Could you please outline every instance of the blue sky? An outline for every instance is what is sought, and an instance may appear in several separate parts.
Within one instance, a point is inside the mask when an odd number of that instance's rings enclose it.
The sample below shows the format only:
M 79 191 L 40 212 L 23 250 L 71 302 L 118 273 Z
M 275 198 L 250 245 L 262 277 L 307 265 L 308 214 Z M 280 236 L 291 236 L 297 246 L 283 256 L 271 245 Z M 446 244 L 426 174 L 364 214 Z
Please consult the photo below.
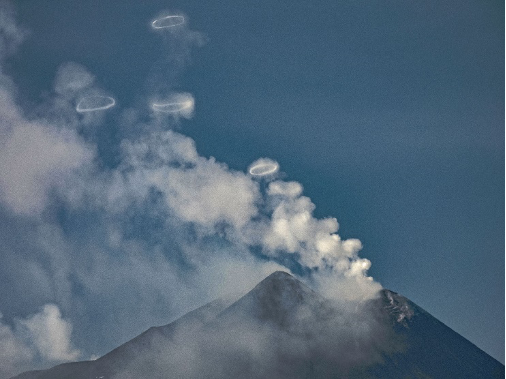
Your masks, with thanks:
M 504 4 L 498 1 L 401 2 L 389 1 L 264 1 L 152 1 L 147 4 L 128 0 L 121 3 L 97 1 L 19 1 L 15 3 L 17 35 L 26 35 L 16 49 L 2 49 L 2 85 L 19 108 L 19 119 L 53 128 L 70 146 L 62 162 L 49 153 L 60 140 L 43 137 L 41 158 L 49 163 L 41 168 L 47 175 L 39 202 L 7 197 L 9 176 L 5 174 L 1 211 L 4 239 L 1 253 L 6 267 L 39 267 L 29 275 L 0 273 L 2 287 L 16 288 L 11 295 L 0 296 L 0 310 L 13 335 L 42 318 L 56 317 L 62 325 L 73 324 L 72 345 L 64 346 L 56 357 L 64 360 L 77 354 L 101 354 L 152 325 L 168 321 L 220 292 L 201 292 L 206 285 L 221 286 L 225 266 L 247 273 L 252 265 L 255 279 L 276 266 L 264 267 L 226 252 L 256 244 L 230 237 L 230 223 L 236 231 L 244 227 L 240 217 L 224 212 L 208 232 L 213 207 L 205 218 L 170 202 L 161 177 L 151 178 L 155 185 L 135 201 L 126 195 L 117 196 L 121 211 L 108 209 L 111 198 L 94 203 L 116 172 L 136 171 L 124 162 L 138 158 L 146 167 L 158 164 L 139 157 L 140 146 L 155 150 L 162 137 L 150 137 L 146 130 L 175 130 L 168 138 L 172 147 L 192 145 L 179 134 L 192 138 L 201 157 L 214 157 L 229 168 L 207 161 L 203 165 L 237 187 L 257 194 L 249 181 L 238 174 L 261 156 L 276 160 L 282 166 L 277 180 L 299 182 L 315 206 L 314 218 L 337 217 L 341 238 L 359 238 L 363 247 L 358 256 L 373 262 L 368 273 L 384 287 L 403 294 L 503 363 L 504 357 Z M 66 72 L 95 76 L 94 90 L 116 99 L 117 105 L 106 113 L 89 118 L 71 113 L 80 93 L 55 88 L 55 80 L 67 61 L 82 65 Z M 196 106 L 192 117 L 161 117 L 149 111 L 149 102 L 172 93 L 190 93 Z M 155 16 L 169 13 L 184 14 L 187 24 L 181 33 L 155 33 L 149 26 Z M 108 284 L 106 273 L 96 273 L 101 262 L 117 269 Z M 22 147 L 9 156 L 15 162 L 28 160 Z M 283 255 L 266 253 L 273 265 L 285 263 Z M 132 274 L 131 289 L 124 289 L 119 278 Z M 238 200 L 238 215 L 248 216 L 249 207 Z M 270 200 L 266 181 L 253 181 Z M 45 291 L 33 272 L 54 286 Z M 128 265 L 134 262 L 147 270 L 132 273 Z M 308 261 L 293 255 L 290 268 Z M 133 309 L 131 318 L 120 316 L 122 307 Z M 157 295 L 170 286 L 181 294 Z M 164 266 L 175 279 L 164 284 Z M 188 243 L 189 236 L 203 236 L 196 245 Z M 110 241 L 115 233 L 121 234 L 115 248 Z M 138 252 L 124 259 L 124 248 Z M 53 359 L 32 353 L 42 363 Z M 87 275 L 96 279 L 96 286 L 85 279 Z M 192 276 L 187 273 L 192 266 L 199 267 Z M 57 304 L 58 313 L 44 304 Z M 39 165 L 33 175 L 41 178 Z M 314 231 L 325 227 L 315 222 Z M 146 273 L 155 266 L 162 271 Z M 143 281 L 143 274 L 156 279 Z M 10 116 L 4 111 L 4 125 Z

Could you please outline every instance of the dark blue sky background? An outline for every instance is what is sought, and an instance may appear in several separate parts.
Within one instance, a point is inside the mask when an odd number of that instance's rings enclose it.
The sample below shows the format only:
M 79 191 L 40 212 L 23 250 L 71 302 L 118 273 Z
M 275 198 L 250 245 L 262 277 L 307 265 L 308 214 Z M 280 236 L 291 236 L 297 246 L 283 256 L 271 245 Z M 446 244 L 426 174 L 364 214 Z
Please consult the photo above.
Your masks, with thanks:
M 122 108 L 142 102 L 161 73 L 171 78 L 171 88 L 193 93 L 197 105 L 194 119 L 182 122 L 181 131 L 195 140 L 200 154 L 214 157 L 241 171 L 258 157 L 265 156 L 278 160 L 288 179 L 300 181 L 316 206 L 316 215 L 337 217 L 343 238 L 358 237 L 365 247 L 361 255 L 372 261 L 371 275 L 387 288 L 403 294 L 503 363 L 504 357 L 504 3 L 500 1 L 293 1 L 141 1 L 133 0 L 43 1 L 19 0 L 15 2 L 19 22 L 32 33 L 5 67 L 18 86 L 20 100 L 27 110 L 51 91 L 57 66 L 66 61 L 75 61 L 87 67 L 107 90 L 114 94 Z M 159 39 L 149 29 L 149 20 L 163 9 L 186 13 L 190 27 L 206 35 L 207 43 L 193 52 L 190 66 L 185 71 L 163 72 Z M 114 165 L 114 145 L 119 143 L 121 130 L 104 130 L 105 156 Z

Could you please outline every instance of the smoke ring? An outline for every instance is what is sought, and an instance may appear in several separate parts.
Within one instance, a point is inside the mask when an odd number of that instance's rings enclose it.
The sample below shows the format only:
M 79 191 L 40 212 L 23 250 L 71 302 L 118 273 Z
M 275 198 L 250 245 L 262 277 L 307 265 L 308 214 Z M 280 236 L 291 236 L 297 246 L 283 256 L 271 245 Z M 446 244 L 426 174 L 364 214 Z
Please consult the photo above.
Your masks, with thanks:
M 185 23 L 185 20 L 183 16 L 177 15 L 172 15 L 168 16 L 156 19 L 152 22 L 152 27 L 155 29 L 159 29 L 170 28 L 174 27 L 179 26 Z
M 106 110 L 114 106 L 116 102 L 114 98 L 107 96 L 89 96 L 80 100 L 76 107 L 76 111 L 79 113 L 83 113 L 104 110 Z
M 276 173 L 279 169 L 279 164 L 275 163 L 260 163 L 258 164 L 253 166 L 249 169 L 249 173 L 254 176 L 263 176 L 270 175 Z

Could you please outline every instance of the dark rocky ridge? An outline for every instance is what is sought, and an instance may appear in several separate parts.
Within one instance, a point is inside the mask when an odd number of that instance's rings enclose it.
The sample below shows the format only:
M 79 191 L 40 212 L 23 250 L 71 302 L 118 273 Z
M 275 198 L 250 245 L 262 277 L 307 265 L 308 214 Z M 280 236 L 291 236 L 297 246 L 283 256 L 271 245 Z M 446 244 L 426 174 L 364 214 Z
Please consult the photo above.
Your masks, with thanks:
M 150 329 L 95 361 L 62 364 L 47 370 L 27 372 L 19 375 L 15 379 L 179 378 L 425 378 L 504 378 L 504 366 L 410 301 L 394 292 L 383 290 L 378 298 L 367 303 L 352 313 L 340 309 L 287 273 L 277 272 L 270 275 L 249 292 L 231 305 L 221 301 L 215 301 L 193 311 L 167 325 Z

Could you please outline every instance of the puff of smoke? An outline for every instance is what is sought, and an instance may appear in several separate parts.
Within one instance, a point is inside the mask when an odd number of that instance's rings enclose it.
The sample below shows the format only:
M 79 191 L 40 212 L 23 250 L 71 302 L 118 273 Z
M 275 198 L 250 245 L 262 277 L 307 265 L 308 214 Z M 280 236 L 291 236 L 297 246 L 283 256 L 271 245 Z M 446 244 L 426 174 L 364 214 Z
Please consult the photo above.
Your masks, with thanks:
M 87 112 L 79 121 L 72 106 L 73 99 L 97 96 L 102 96 L 106 93 L 93 85 L 95 77 L 77 63 L 69 62 L 61 65 L 57 72 L 54 87 L 57 96 L 51 99 L 49 103 L 38 107 L 33 115 L 25 115 L 13 99 L 15 88 L 7 77 L 0 75 L 0 96 L 2 100 L 0 108 L 0 135 L 3 139 L 0 143 L 0 198 L 6 206 L 18 214 L 39 215 L 49 203 L 51 192 L 55 190 L 65 196 L 70 188 L 79 182 L 79 173 L 92 167 L 95 151 L 94 146 L 83 139 L 82 135 L 77 132 L 82 126 L 100 122 L 103 117 L 102 112 Z M 2 24 L 0 39 L 9 45 L 21 39 L 7 38 L 6 31 L 15 35 L 20 34 L 9 14 L 0 12 Z
M 44 101 L 34 107 L 30 107 L 25 110 L 25 117 L 32 120 L 37 120 L 64 129 L 71 129 L 78 132 L 84 138 L 89 139 L 90 135 L 88 127 L 86 133 L 82 133 L 85 128 L 91 125 L 100 125 L 104 120 L 104 112 L 90 112 L 91 108 L 108 108 L 111 106 L 110 102 L 117 102 L 109 94 L 97 85 L 95 77 L 86 68 L 79 64 L 74 62 L 67 62 L 61 64 L 56 73 L 54 81 L 54 96 L 45 97 Z
M 5 1 L 0 3 L 0 60 L 14 53 L 18 47 L 28 35 L 28 31 L 20 27 L 15 21 L 15 13 L 13 8 L 9 2 Z
M 72 324 L 63 318 L 59 309 L 55 304 L 45 304 L 39 312 L 24 319 L 15 319 L 15 328 L 2 323 L 2 316 L 0 312 L 0 378 L 5 379 L 30 367 L 33 357 L 38 356 L 45 362 L 64 362 L 76 360 L 80 355 L 80 351 L 75 349 L 71 343 Z
M 65 97 L 72 98 L 81 91 L 91 86 L 94 82 L 95 78 L 86 68 L 79 64 L 74 62 L 67 62 L 60 66 L 57 72 L 54 87 L 56 93 Z
M 2 315 L 0 312 L 0 379 L 6 379 L 30 367 L 28 363 L 33 359 L 34 353 L 25 343 L 21 337 L 15 333 L 15 332 L 10 326 L 3 323 L 2 320 Z
M 26 120 L 12 99 L 10 92 L 0 87 L 0 96 L 2 100 L 0 107 L 0 134 L 2 138 L 0 145 L 0 199 L 16 213 L 25 214 L 39 214 L 48 203 L 49 193 L 52 188 L 60 187 L 73 176 L 75 171 L 90 163 L 94 155 L 93 149 L 82 141 L 80 137 L 72 130 L 59 128 L 52 125 Z
M 339 297 L 344 300 L 364 300 L 376 297 L 381 286 L 366 274 L 370 266 L 370 260 L 358 258 L 358 253 L 362 247 L 361 241 L 354 239 L 342 240 L 338 233 L 338 224 L 336 218 L 316 219 L 312 214 L 315 206 L 308 197 L 302 196 L 303 189 L 301 183 L 293 182 L 276 181 L 270 183 L 267 189 L 268 201 L 272 208 L 272 213 L 265 223 L 260 243 L 268 255 L 275 256 L 282 252 L 287 252 L 291 254 L 304 266 L 313 270 L 316 285 L 330 297 Z
M 64 320 L 58 307 L 53 304 L 46 304 L 39 313 L 32 316 L 27 319 L 18 321 L 20 326 L 24 329 L 26 329 L 31 337 L 30 339 L 34 344 L 42 358 L 49 361 L 70 361 L 74 360 L 80 356 L 80 352 L 72 347 L 70 340 L 72 330 L 72 326 L 68 321 Z

